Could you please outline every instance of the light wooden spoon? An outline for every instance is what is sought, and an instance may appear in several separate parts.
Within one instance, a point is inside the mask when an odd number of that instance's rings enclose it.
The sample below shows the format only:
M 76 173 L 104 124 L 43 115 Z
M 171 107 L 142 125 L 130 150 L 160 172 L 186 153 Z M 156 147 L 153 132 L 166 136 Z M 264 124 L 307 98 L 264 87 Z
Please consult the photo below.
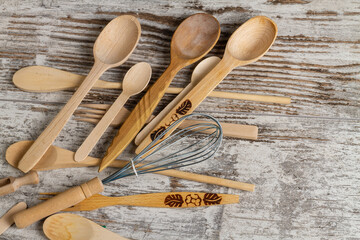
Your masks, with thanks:
M 49 239 L 54 240 L 62 240 L 66 239 L 79 240 L 97 240 L 101 239 L 112 240 L 122 240 L 127 239 L 117 234 L 112 232 L 101 226 L 97 224 L 92 221 L 78 215 L 67 213 L 61 213 L 50 216 L 46 219 L 43 225 L 43 230 L 45 234 Z
M 30 66 L 17 70 L 13 76 L 13 82 L 15 86 L 24 91 L 33 92 L 53 92 L 63 90 L 72 90 L 78 88 L 85 78 L 87 76 L 84 76 L 61 70 L 50 67 L 42 66 Z M 109 89 L 120 89 L 122 86 L 121 82 L 114 82 L 99 80 L 98 79 L 92 88 Z
M 218 40 L 220 33 L 220 26 L 218 21 L 211 15 L 203 13 L 199 13 L 189 17 L 182 22 L 176 30 L 171 41 L 171 60 L 169 65 L 165 72 L 160 77 L 149 89 L 133 110 L 121 127 L 105 155 L 100 166 L 99 171 L 101 171 L 120 155 L 120 154 L 135 137 L 144 125 L 158 104 L 177 72 L 181 69 L 199 60 L 211 50 Z
M 19 163 L 19 167 L 22 171 L 27 172 L 32 169 L 45 153 L 72 115 L 78 106 L 91 88 L 99 78 L 107 69 L 118 66 L 125 62 L 129 57 L 137 45 L 141 32 L 141 28 L 139 22 L 134 16 L 128 15 L 122 15 L 112 20 L 103 30 L 95 42 L 93 51 L 95 60 L 95 62 L 89 74 L 68 102 L 53 120 L 46 128 L 30 148 L 25 154 Z
M 130 96 L 135 95 L 141 92 L 148 84 L 150 80 L 152 71 L 151 67 L 148 63 L 142 62 L 133 66 L 126 74 L 123 81 L 123 91 L 112 105 L 107 111 L 100 121 L 85 140 L 76 152 L 74 158 L 75 161 L 79 162 L 84 160 L 89 154 L 100 138 L 120 111 Z
M 191 78 L 191 82 L 184 88 L 182 92 L 177 95 L 160 113 L 138 133 L 134 141 L 136 145 L 139 145 L 141 142 L 151 131 L 174 106 L 195 86 L 207 73 L 211 71 L 211 69 L 215 67 L 220 60 L 221 59 L 215 56 L 213 56 L 201 61 L 195 68 L 192 74 Z
M 77 88 L 85 78 L 87 76 L 84 76 L 61 70 L 54 68 L 43 66 L 28 66 L 17 71 L 13 76 L 13 82 L 20 90 L 31 92 L 53 92 L 63 90 L 72 90 Z M 288 97 L 275 96 L 267 95 L 251 94 L 232 92 L 218 91 L 214 91 L 210 93 L 209 97 L 223 98 L 254 101 L 284 104 L 290 104 L 292 100 Z M 101 80 L 98 80 L 92 88 L 105 89 L 121 89 L 123 85 L 119 82 L 113 82 Z M 166 93 L 175 94 L 179 94 L 184 88 L 170 87 L 166 89 Z
M 275 40 L 277 33 L 277 25 L 270 19 L 263 16 L 259 16 L 252 18 L 239 27 L 231 36 L 226 46 L 223 58 L 221 60 L 207 75 L 178 102 L 157 125 L 150 134 L 147 135 L 136 150 L 136 154 L 140 152 L 149 144 L 150 144 L 159 131 L 163 131 L 165 129 L 172 123 L 184 115 L 192 113 L 196 108 L 213 90 L 235 67 L 242 66 L 255 62 L 267 52 Z M 175 127 L 168 131 L 167 136 L 172 133 L 177 128 Z

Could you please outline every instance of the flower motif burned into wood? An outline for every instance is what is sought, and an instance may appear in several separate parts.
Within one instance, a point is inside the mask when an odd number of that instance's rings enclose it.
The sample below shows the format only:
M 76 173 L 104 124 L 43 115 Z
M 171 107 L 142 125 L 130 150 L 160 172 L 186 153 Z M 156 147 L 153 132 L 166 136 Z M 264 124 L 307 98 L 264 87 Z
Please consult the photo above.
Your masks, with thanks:
M 223 200 L 222 196 L 215 193 L 205 193 L 203 197 L 203 199 L 199 194 L 195 193 L 188 194 L 183 196 L 178 193 L 173 194 L 167 195 L 164 201 L 164 204 L 170 207 L 182 207 L 185 202 L 187 208 L 188 207 L 196 207 L 203 206 L 216 205 L 221 204 L 222 198 Z
M 185 204 L 186 202 L 187 206 L 191 206 L 191 205 L 195 206 L 199 206 L 201 205 L 201 201 L 202 201 L 199 195 L 197 194 L 193 194 L 193 197 L 192 194 L 188 194 L 185 199 Z
M 181 117 L 178 116 L 183 115 L 184 115 L 191 109 L 192 105 L 191 101 L 187 99 L 180 105 L 176 111 L 176 113 L 171 116 L 171 120 L 172 119 L 170 123 L 165 124 L 165 126 L 162 126 L 154 131 L 150 134 L 150 137 L 152 141 L 156 139 L 156 137 L 166 130 L 166 127 L 170 126 L 170 125 Z

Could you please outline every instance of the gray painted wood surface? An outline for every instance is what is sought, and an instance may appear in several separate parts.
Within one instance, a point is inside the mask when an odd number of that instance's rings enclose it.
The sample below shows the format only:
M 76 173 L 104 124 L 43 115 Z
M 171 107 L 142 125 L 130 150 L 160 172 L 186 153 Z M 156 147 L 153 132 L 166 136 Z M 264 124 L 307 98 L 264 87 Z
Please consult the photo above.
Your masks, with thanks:
M 240 204 L 193 209 L 152 209 L 136 207 L 110 207 L 91 212 L 78 213 L 125 237 L 133 239 L 360 239 L 360 170 L 359 166 L 360 142 L 359 74 L 360 64 L 360 1 L 267 0 L 245 1 L 226 0 L 210 1 L 92 1 L 88 0 L 66 1 L 1 1 L 0 2 L 0 169 L 0 177 L 21 176 L 21 172 L 8 165 L 5 160 L 5 152 L 8 146 L 16 141 L 35 139 L 71 96 L 71 91 L 48 93 L 28 93 L 16 88 L 12 82 L 12 75 L 20 68 L 32 65 L 44 65 L 86 75 L 92 66 L 92 46 L 98 34 L 108 21 L 121 14 L 130 13 L 138 17 L 142 26 L 142 36 L 134 53 L 124 65 L 106 72 L 102 79 L 119 82 L 129 67 L 140 61 L 148 61 L 153 67 L 152 83 L 164 71 L 169 61 L 169 49 L 171 37 L 177 25 L 189 15 L 199 12 L 212 13 L 221 23 L 222 33 L 219 41 L 209 55 L 222 56 L 227 39 L 236 28 L 249 18 L 258 15 L 268 16 L 278 24 L 279 32 L 276 42 L 266 55 L 256 63 L 236 69 L 218 86 L 218 90 L 287 96 L 293 100 L 291 105 L 268 104 L 245 101 L 207 98 L 196 111 L 209 113 L 225 122 L 257 125 L 259 129 L 259 140 L 251 141 L 226 138 L 218 154 L 210 161 L 183 170 L 257 184 L 256 191 L 252 193 L 152 174 L 121 179 L 106 186 L 104 195 L 115 196 L 166 191 L 198 191 L 240 194 Z M 31 206 L 36 204 L 39 192 L 62 191 L 98 175 L 96 168 L 82 168 L 40 172 L 41 183 L 35 186 L 25 186 L 17 192 L 0 199 L 0 215 L 17 202 L 25 201 Z M 75 151 L 91 130 L 93 125 L 71 119 L 54 144 Z M 0 239 L 45 239 L 40 221 L 23 230 L 12 227 L 2 235 Z M 83 102 L 110 103 L 119 95 L 119 90 L 92 90 Z M 109 129 L 91 155 L 101 157 L 115 133 L 115 129 Z M 189 66 L 177 75 L 171 86 L 186 86 L 194 66 Z M 157 111 L 166 105 L 174 96 L 167 93 Z M 128 160 L 134 154 L 132 145 L 121 157 Z M 132 97 L 127 106 L 132 109 L 141 96 Z M 100 177 L 109 175 L 115 169 L 107 169 Z

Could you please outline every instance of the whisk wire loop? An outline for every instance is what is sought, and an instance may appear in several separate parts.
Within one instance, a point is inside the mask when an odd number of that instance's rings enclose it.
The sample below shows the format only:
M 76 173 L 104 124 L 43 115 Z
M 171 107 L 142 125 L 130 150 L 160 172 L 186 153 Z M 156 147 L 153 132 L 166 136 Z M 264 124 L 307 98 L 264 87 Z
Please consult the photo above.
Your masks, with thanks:
M 213 117 L 206 114 L 194 113 L 182 117 L 177 120 L 161 133 L 146 147 L 125 166 L 108 177 L 102 180 L 103 184 L 108 183 L 117 179 L 133 175 L 137 175 L 188 166 L 201 162 L 213 156 L 220 146 L 223 135 L 222 129 L 220 123 Z M 213 123 L 200 123 L 189 126 L 171 135 L 163 140 L 161 140 L 169 131 L 185 119 L 194 116 L 198 116 L 205 117 L 213 121 Z M 206 135 L 193 144 L 183 139 L 193 137 L 197 138 L 199 134 Z M 153 157 L 162 152 L 172 152 L 164 156 Z M 179 149 L 176 149 L 176 145 L 180 145 Z

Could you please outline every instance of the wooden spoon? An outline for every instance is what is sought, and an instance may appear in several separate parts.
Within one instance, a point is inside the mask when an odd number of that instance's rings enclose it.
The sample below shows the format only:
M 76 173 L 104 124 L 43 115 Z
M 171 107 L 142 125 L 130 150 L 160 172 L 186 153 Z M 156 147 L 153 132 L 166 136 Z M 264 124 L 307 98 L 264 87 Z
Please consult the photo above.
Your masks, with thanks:
M 192 74 L 191 81 L 184 89 L 184 90 L 175 97 L 158 115 L 139 132 L 134 140 L 136 145 L 139 145 L 141 142 L 152 130 L 173 107 L 195 86 L 207 73 L 211 71 L 211 69 L 215 67 L 220 60 L 221 59 L 215 56 L 213 56 L 201 61 L 195 68 Z
M 126 15 L 122 15 L 112 20 L 103 30 L 95 42 L 93 51 L 95 60 L 94 65 L 89 74 L 68 102 L 37 139 L 20 161 L 18 166 L 22 171 L 27 172 L 32 169 L 45 153 L 55 139 L 87 93 L 99 78 L 107 69 L 118 66 L 125 62 L 134 50 L 140 37 L 141 29 L 139 22 L 134 16 Z
M 84 76 L 61 70 L 49 67 L 43 66 L 28 66 L 17 71 L 13 76 L 13 82 L 15 86 L 24 91 L 33 92 L 51 92 L 63 90 L 71 90 L 79 87 L 80 85 L 87 76 Z M 119 82 L 114 82 L 99 80 L 98 79 L 92 88 L 111 89 L 118 89 L 123 85 Z
M 13 83 L 19 88 L 24 91 L 33 92 L 53 92 L 63 90 L 72 90 L 77 88 L 85 78 L 87 76 L 84 76 L 53 68 L 44 66 L 28 66 L 17 71 L 13 76 Z M 290 104 L 291 100 L 289 97 L 274 96 L 268 95 L 250 94 L 234 92 L 214 91 L 210 93 L 209 97 L 225 98 L 232 99 L 256 101 L 263 102 L 285 104 Z M 123 85 L 119 82 L 114 82 L 98 80 L 92 88 L 105 89 L 121 89 Z M 170 87 L 166 89 L 166 93 L 175 94 L 179 94 L 184 88 Z
M 133 95 L 140 93 L 148 84 L 150 80 L 152 71 L 151 67 L 148 63 L 142 62 L 133 66 L 126 74 L 123 81 L 123 91 L 112 105 L 107 111 L 100 121 L 92 131 L 76 152 L 75 155 L 74 160 L 78 162 L 83 161 L 89 154 L 100 138 L 120 111 L 128 99 Z
M 181 23 L 174 33 L 171 43 L 171 61 L 169 66 L 156 82 L 152 85 L 131 113 L 118 132 L 112 143 L 108 149 L 99 169 L 101 171 L 120 155 L 120 154 L 133 139 L 142 128 L 164 94 L 177 72 L 184 67 L 198 61 L 210 51 L 218 40 L 220 33 L 220 26 L 218 21 L 211 15 L 203 13 L 199 13 L 189 17 Z
M 158 131 L 162 131 L 167 128 L 170 124 L 178 119 L 183 115 L 190 114 L 206 97 L 235 67 L 249 64 L 255 62 L 267 52 L 275 40 L 277 33 L 277 25 L 270 19 L 263 16 L 259 16 L 252 18 L 239 27 L 232 35 L 228 41 L 223 58 L 207 75 L 178 102 L 157 125 L 150 134 L 147 135 L 136 150 L 137 154 L 153 141 L 152 136 L 155 136 Z M 167 136 L 177 128 L 173 127 L 167 134 Z
M 74 152 L 55 146 L 51 146 L 49 149 L 39 162 L 34 166 L 33 170 L 42 171 L 63 168 L 79 167 L 98 166 L 101 160 L 99 158 L 95 158 L 88 156 L 83 162 L 74 162 Z M 255 186 L 252 184 L 226 179 L 187 172 L 171 169 L 173 170 L 168 170 L 156 172 L 156 174 L 180 178 L 188 180 L 228 187 L 248 191 L 254 191 Z M 16 168 L 20 159 L 23 154 L 31 145 L 33 141 L 21 141 L 10 145 L 6 151 L 6 159 L 9 164 Z M 122 168 L 130 161 L 122 160 L 117 160 L 111 163 L 110 167 Z
M 45 234 L 49 239 L 54 240 L 62 240 L 66 239 L 79 240 L 97 240 L 101 239 L 112 240 L 123 240 L 128 239 L 112 232 L 88 219 L 74 214 L 66 213 L 61 213 L 50 216 L 46 219 L 43 225 L 43 230 Z

